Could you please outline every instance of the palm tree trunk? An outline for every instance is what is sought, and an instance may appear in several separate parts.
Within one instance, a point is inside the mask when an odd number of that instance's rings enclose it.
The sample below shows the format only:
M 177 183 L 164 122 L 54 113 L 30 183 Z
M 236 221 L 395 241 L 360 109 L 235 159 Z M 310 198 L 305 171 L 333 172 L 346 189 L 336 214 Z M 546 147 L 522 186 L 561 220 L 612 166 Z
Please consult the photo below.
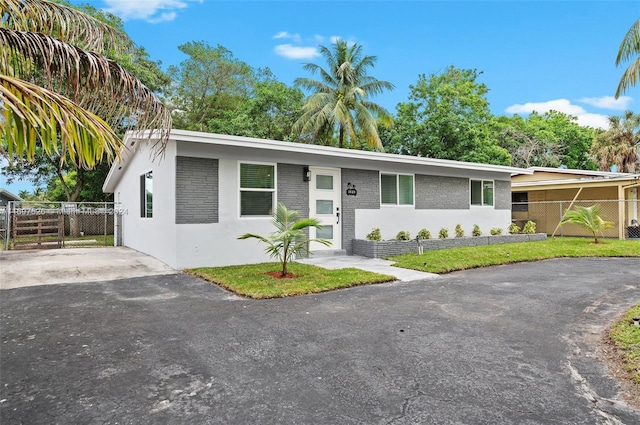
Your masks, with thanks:
M 344 132 L 344 127 L 341 123 L 339 130 L 339 148 L 343 148 Z

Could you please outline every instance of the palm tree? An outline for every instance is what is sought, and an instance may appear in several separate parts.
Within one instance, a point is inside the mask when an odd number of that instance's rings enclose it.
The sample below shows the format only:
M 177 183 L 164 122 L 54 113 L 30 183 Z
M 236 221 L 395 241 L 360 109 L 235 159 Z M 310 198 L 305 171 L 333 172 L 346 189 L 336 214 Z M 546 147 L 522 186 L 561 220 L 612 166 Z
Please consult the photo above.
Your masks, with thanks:
M 303 114 L 293 127 L 295 133 L 312 133 L 316 141 L 321 135 L 326 134 L 327 129 L 337 130 L 339 147 L 344 147 L 345 139 L 355 146 L 358 130 L 369 146 L 379 150 L 383 149 L 378 132 L 378 123 L 391 128 L 393 121 L 391 114 L 381 106 L 368 100 L 369 97 L 394 88 L 392 84 L 367 75 L 368 68 L 374 67 L 377 56 L 362 56 L 362 47 L 356 44 L 349 45 L 346 41 L 337 39 L 331 49 L 320 45 L 320 52 L 327 62 L 327 69 L 312 63 L 305 64 L 304 69 L 314 74 L 320 73 L 321 81 L 310 78 L 299 78 L 294 81 L 296 86 L 314 92 L 306 100 L 303 106 Z
M 152 92 L 122 67 L 104 55 L 110 53 L 121 54 L 133 48 L 133 43 L 125 34 L 73 8 L 43 0 L 0 0 L 0 47 L 0 93 L 2 100 L 2 113 L 0 131 L 0 153 L 10 160 L 33 161 L 37 151 L 71 162 L 80 167 L 91 168 L 105 157 L 109 160 L 120 153 L 121 141 L 113 129 L 158 129 L 158 132 L 147 132 L 147 137 L 155 139 L 154 150 L 161 153 L 168 138 L 171 121 L 168 111 Z
M 635 173 L 640 169 L 640 165 L 638 162 L 640 155 L 640 114 L 636 114 L 631 111 L 627 111 L 621 116 L 610 116 L 609 119 L 610 126 L 609 130 L 601 133 L 596 136 L 591 147 L 590 152 L 599 165 L 600 170 L 609 171 L 612 165 L 616 165 L 618 172 Z
M 309 252 L 308 247 L 309 242 L 317 242 L 328 246 L 332 243 L 324 239 L 317 238 L 311 239 L 307 238 L 303 230 L 309 227 L 322 228 L 317 219 L 308 218 L 299 219 L 299 213 L 294 210 L 289 210 L 284 204 L 279 203 L 274 213 L 272 222 L 277 229 L 267 237 L 250 233 L 245 233 L 237 238 L 241 240 L 252 238 L 256 239 L 267 244 L 265 251 L 273 258 L 277 258 L 281 265 L 281 276 L 286 278 L 287 272 L 287 266 L 294 256 Z
M 640 18 L 629 29 L 620 45 L 618 54 L 616 58 L 616 66 L 619 66 L 621 63 L 633 60 L 623 74 L 619 83 L 615 96 L 616 100 L 621 95 L 627 91 L 630 86 L 635 86 L 640 78 Z
M 598 234 L 602 234 L 605 229 L 615 226 L 613 222 L 603 220 L 600 216 L 600 206 L 596 204 L 589 207 L 575 206 L 574 209 L 567 211 L 561 221 L 561 225 L 569 223 L 579 225 L 592 232 L 594 236 L 594 243 L 598 244 Z

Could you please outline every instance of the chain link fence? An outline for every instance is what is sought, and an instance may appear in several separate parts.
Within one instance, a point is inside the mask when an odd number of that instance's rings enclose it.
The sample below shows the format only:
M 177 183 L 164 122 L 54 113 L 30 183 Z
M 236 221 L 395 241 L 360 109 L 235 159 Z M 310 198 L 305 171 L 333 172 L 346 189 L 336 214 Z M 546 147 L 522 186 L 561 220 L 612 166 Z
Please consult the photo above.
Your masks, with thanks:
M 532 221 L 536 223 L 536 231 L 542 233 L 558 236 L 569 236 L 588 237 L 593 235 L 581 226 L 570 224 L 558 226 L 565 213 L 570 207 L 577 206 L 589 207 L 595 204 L 600 205 L 600 217 L 604 220 L 613 222 L 614 226 L 604 231 L 603 237 L 608 238 L 631 239 L 640 238 L 640 227 L 638 227 L 638 215 L 640 211 L 640 203 L 636 200 L 579 200 L 574 202 L 566 200 L 562 201 L 518 202 L 512 203 L 512 221 L 522 228 L 527 221 Z
M 34 249 L 97 246 L 114 246 L 114 240 L 121 213 L 114 208 L 114 203 L 106 202 L 84 202 L 80 203 L 35 201 L 11 201 L 2 213 L 0 233 L 3 237 L 4 249 Z

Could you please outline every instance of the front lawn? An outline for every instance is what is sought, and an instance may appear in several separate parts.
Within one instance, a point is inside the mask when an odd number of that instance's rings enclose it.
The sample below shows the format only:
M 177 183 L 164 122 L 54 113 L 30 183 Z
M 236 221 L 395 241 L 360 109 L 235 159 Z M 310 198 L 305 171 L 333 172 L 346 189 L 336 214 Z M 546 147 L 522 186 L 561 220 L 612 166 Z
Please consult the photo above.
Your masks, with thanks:
M 610 332 L 610 338 L 616 346 L 621 352 L 626 369 L 629 373 L 633 382 L 640 387 L 640 326 L 635 325 L 633 319 L 640 318 L 640 303 L 627 312 L 623 318 L 613 326 Z
M 287 271 L 296 277 L 281 278 L 273 277 L 271 273 L 279 271 L 281 267 L 279 263 L 262 263 L 247 265 L 191 269 L 187 272 L 219 285 L 239 295 L 257 299 L 283 297 L 315 293 L 362 285 L 386 282 L 397 280 L 394 276 L 384 275 L 352 268 L 330 270 L 306 264 L 289 263 Z
M 640 240 L 629 240 L 625 241 L 608 239 L 600 239 L 598 244 L 593 244 L 593 239 L 583 238 L 564 238 L 551 238 L 541 241 L 456 248 L 430 251 L 426 251 L 421 255 L 414 253 L 397 256 L 389 259 L 396 262 L 395 266 L 410 269 L 435 273 L 445 273 L 460 270 L 511 263 L 540 260 L 562 257 L 640 257 Z

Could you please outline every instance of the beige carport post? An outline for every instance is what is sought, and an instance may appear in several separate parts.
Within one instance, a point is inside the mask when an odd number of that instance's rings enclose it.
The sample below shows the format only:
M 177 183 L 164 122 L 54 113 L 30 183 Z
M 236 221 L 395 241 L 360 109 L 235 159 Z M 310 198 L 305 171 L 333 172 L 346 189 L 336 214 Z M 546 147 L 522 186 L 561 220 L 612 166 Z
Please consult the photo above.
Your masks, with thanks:
M 561 223 L 565 216 L 567 211 L 571 209 L 577 198 L 580 194 L 583 188 L 584 187 L 580 187 L 570 204 L 566 211 L 564 212 L 560 218 L 560 220 L 555 229 L 552 235 L 552 239 L 554 237 L 561 224 Z
M 619 204 L 622 203 L 620 210 L 625 210 L 621 213 L 619 210 L 619 219 L 621 224 L 619 226 L 620 235 L 620 239 L 626 239 L 626 234 L 625 230 L 626 226 L 626 207 L 624 193 L 626 189 L 636 188 L 640 188 L 640 183 L 633 183 L 625 186 L 621 185 L 618 188 L 618 192 Z M 619 201 L 622 200 L 622 202 Z

